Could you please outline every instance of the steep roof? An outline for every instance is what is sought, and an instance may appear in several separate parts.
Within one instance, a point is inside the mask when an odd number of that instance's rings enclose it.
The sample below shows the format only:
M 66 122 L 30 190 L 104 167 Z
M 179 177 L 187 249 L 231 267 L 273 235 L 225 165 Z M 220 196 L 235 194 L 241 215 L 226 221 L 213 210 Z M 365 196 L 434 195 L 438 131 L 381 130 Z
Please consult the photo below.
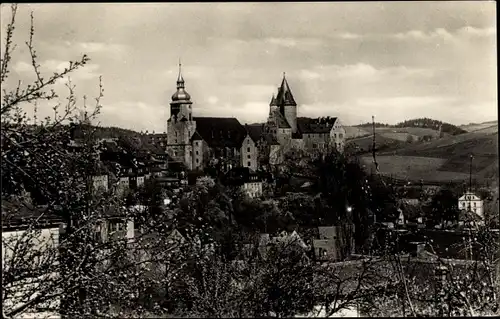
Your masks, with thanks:
M 249 135 L 255 143 L 256 142 L 262 140 L 264 140 L 267 144 L 272 145 L 279 145 L 279 143 L 274 135 L 265 132 L 265 125 L 263 124 L 252 124 L 250 125 L 246 125 L 245 128 L 246 128 Z
M 302 134 L 313 133 L 319 134 L 320 133 L 329 133 L 332 127 L 335 123 L 337 119 L 336 117 L 327 119 L 318 119 L 320 118 L 315 119 L 303 117 L 297 117 L 297 125 L 299 130 Z
M 246 129 L 251 139 L 255 142 L 259 141 L 261 138 L 264 132 L 264 124 L 259 124 L 255 125 L 245 125 L 245 129 Z
M 291 127 L 288 122 L 278 109 L 277 109 L 273 111 L 276 121 L 278 128 L 284 129 L 291 128 Z
M 272 145 L 279 145 L 279 143 L 275 136 L 273 134 L 265 133 L 262 136 L 262 137 L 266 142 L 267 144 Z
M 293 97 L 293 95 L 290 89 L 287 81 L 285 77 L 283 75 L 283 79 L 277 95 L 276 100 L 277 105 L 290 105 L 295 106 L 297 105 Z
M 200 134 L 196 131 L 195 132 L 192 136 L 191 139 L 191 141 L 199 140 L 203 140 L 203 139 Z
M 194 117 L 194 121 L 196 121 L 196 130 L 203 139 L 211 147 L 234 147 L 238 148 L 241 147 L 243 141 L 247 135 L 247 132 L 244 127 L 236 118 L 199 117 Z

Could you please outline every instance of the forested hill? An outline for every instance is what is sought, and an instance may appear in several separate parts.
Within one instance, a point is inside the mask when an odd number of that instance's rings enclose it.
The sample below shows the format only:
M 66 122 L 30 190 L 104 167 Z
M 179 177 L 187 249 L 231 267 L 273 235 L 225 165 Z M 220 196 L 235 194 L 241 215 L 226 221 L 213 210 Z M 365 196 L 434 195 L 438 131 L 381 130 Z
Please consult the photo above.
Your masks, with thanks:
M 95 137 L 99 139 L 104 138 L 116 138 L 124 136 L 126 137 L 130 137 L 138 135 L 139 133 L 135 131 L 127 129 L 115 127 L 96 127 Z
M 354 127 L 367 128 L 371 128 L 373 127 L 373 123 L 369 122 L 358 125 L 354 125 Z M 385 123 L 382 123 L 376 122 L 374 123 L 376 128 L 383 127 L 390 127 L 390 125 Z
M 376 122 L 374 123 L 376 128 L 390 128 L 388 127 L 403 128 L 413 127 L 420 128 L 426 128 L 438 131 L 441 124 L 442 126 L 442 132 L 447 133 L 451 135 L 456 135 L 466 133 L 466 131 L 459 127 L 454 125 L 437 120 L 426 118 L 420 118 L 408 120 L 392 125 L 389 124 Z M 355 127 L 366 128 L 373 128 L 373 123 L 368 122 L 359 125 L 355 125 Z
M 442 124 L 441 132 L 456 135 L 466 133 L 466 131 L 454 125 L 437 120 L 426 118 L 419 118 L 417 119 L 408 120 L 399 123 L 394 126 L 399 128 L 406 127 L 412 127 L 427 128 L 437 130 L 439 130 L 439 128 Z

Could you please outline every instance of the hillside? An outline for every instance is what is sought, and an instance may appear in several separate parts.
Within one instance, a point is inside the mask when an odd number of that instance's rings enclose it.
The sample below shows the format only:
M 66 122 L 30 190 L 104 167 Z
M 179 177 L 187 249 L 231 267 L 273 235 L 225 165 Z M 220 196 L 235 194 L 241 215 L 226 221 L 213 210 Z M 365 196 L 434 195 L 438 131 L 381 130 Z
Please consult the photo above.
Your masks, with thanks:
M 384 136 L 384 134 L 377 134 L 377 132 L 375 136 L 376 142 L 376 147 L 378 151 L 385 151 L 385 152 L 399 149 L 405 146 L 407 142 L 393 138 Z M 346 141 L 346 146 L 355 148 L 357 154 L 361 154 L 370 153 L 372 149 L 373 139 L 373 135 L 369 135 L 364 137 L 354 138 Z
M 380 164 L 380 169 L 383 174 L 399 176 L 410 179 L 421 178 L 434 181 L 448 181 L 468 178 L 470 166 L 470 154 L 473 154 L 472 171 L 474 177 L 482 181 L 493 178 L 498 177 L 498 133 L 482 133 L 473 132 L 452 136 L 450 136 L 428 142 L 408 144 L 401 148 L 378 152 Z
M 115 127 L 96 127 L 95 137 L 100 139 L 103 138 L 117 138 L 123 136 L 132 137 L 130 136 L 135 136 L 139 134 L 138 132 L 132 130 Z
M 470 123 L 465 125 L 461 125 L 460 128 L 468 132 L 470 132 L 487 129 L 494 130 L 495 126 L 498 130 L 498 121 L 487 121 L 489 122 L 477 123 Z

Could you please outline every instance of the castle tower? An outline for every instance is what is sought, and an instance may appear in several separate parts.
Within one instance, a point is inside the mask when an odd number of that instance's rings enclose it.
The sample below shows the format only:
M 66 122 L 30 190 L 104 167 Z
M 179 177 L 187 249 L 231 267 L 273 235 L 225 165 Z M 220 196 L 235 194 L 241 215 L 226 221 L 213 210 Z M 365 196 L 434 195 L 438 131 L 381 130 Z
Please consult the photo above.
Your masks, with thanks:
M 177 90 L 172 96 L 170 105 L 171 113 L 169 120 L 167 122 L 167 153 L 176 161 L 183 163 L 188 169 L 192 169 L 192 148 L 190 140 L 196 128 L 196 123 L 193 119 L 192 114 L 192 103 L 190 95 L 185 91 L 185 82 L 182 75 L 181 68 L 181 64 L 179 61 L 179 72 L 177 82 Z
M 290 89 L 284 73 L 283 74 L 283 79 L 276 98 L 276 103 L 279 108 L 280 112 L 285 118 L 291 127 L 292 129 L 292 133 L 296 133 L 297 129 L 297 105 L 293 97 L 293 95 Z

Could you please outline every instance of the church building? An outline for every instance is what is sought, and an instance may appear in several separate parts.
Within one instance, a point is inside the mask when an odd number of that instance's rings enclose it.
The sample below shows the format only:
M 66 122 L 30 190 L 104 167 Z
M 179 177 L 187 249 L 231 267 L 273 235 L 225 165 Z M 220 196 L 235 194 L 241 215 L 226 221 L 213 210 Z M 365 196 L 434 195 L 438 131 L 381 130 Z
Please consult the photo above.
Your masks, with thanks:
M 247 167 L 255 171 L 257 167 L 257 150 L 254 142 L 243 125 L 235 118 L 209 117 L 193 117 L 193 103 L 190 96 L 185 89 L 185 83 L 181 71 L 181 65 L 179 65 L 179 73 L 177 81 L 177 90 L 172 96 L 170 117 L 168 121 L 167 142 L 167 152 L 174 161 L 182 163 L 189 170 L 202 170 L 210 163 L 224 162 L 227 169 L 234 167 Z
M 298 117 L 297 105 L 284 73 L 277 95 L 273 95 L 269 107 L 269 115 L 266 123 L 255 125 L 243 125 L 235 118 L 209 117 L 193 117 L 193 103 L 190 96 L 185 89 L 185 84 L 179 63 L 179 73 L 177 81 L 177 90 L 172 96 L 172 100 L 170 104 L 171 112 L 168 122 L 167 140 L 166 151 L 174 161 L 181 163 L 189 170 L 202 170 L 210 163 L 224 162 L 227 169 L 234 167 L 246 167 L 255 172 L 261 164 L 261 158 L 266 157 L 269 163 L 279 164 L 285 153 L 293 149 L 299 149 L 307 151 L 320 151 L 332 147 L 343 152 L 345 140 L 345 131 L 339 119 L 335 117 L 314 118 Z

